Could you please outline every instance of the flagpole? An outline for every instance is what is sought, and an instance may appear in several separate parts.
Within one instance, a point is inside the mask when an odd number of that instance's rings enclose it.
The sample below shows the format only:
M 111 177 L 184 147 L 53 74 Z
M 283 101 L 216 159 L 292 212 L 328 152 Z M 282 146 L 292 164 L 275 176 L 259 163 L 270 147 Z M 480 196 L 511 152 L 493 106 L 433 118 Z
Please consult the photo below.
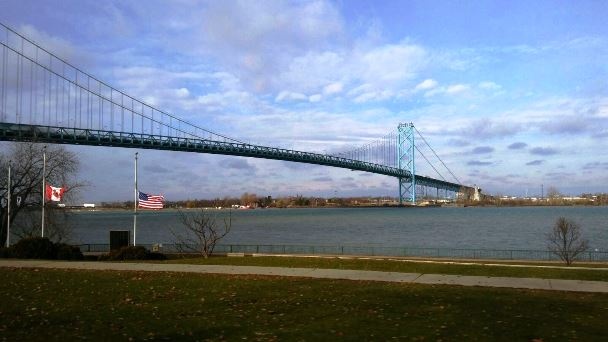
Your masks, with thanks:
M 9 159 L 8 168 L 8 187 L 7 185 L 8 190 L 7 207 L 7 230 L 6 247 L 8 248 L 10 245 L 10 217 L 11 197 L 11 162 Z
M 46 186 L 45 182 L 46 168 L 46 146 L 44 146 L 43 149 L 43 163 L 42 184 L 42 208 L 41 229 L 41 236 L 44 237 L 45 219 L 45 202 Z
M 136 243 L 136 237 L 137 217 L 138 190 L 137 183 L 137 170 L 138 152 L 136 152 L 135 155 L 135 179 L 134 200 L 134 210 L 133 231 L 133 244 L 135 247 Z

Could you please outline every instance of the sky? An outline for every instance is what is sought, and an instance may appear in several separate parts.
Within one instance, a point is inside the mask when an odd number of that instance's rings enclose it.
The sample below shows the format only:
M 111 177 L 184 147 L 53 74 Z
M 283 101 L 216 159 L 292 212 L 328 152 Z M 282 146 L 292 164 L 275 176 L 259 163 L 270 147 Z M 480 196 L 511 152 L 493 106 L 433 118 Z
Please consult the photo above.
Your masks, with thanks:
M 252 143 L 323 153 L 350 150 L 396 130 L 399 123 L 412 122 L 462 184 L 481 186 L 485 193 L 518 196 L 539 196 L 542 188 L 554 187 L 566 194 L 608 191 L 608 1 L 205 1 L 185 0 L 165 1 L 1 0 L 0 20 L 80 68 L 133 96 L 184 119 L 227 136 Z M 398 184 L 395 178 L 336 168 L 250 158 L 148 150 L 140 151 L 138 181 L 143 192 L 164 194 L 168 200 L 238 196 L 246 191 L 260 195 L 351 196 L 398 196 Z M 131 199 L 133 192 L 133 150 L 95 147 L 67 147 L 77 153 L 82 163 L 79 177 L 89 185 L 79 197 L 90 202 Z M 418 157 L 418 174 L 440 178 Z

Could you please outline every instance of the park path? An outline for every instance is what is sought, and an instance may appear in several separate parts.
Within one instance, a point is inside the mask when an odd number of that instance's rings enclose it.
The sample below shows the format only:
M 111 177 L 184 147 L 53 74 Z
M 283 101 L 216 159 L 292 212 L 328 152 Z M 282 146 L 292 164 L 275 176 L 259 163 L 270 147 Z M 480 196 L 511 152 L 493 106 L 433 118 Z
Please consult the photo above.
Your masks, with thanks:
M 149 272 L 177 272 L 211 274 L 250 275 L 256 275 L 329 279 L 340 279 L 360 281 L 373 281 L 422 284 L 473 286 L 513 288 L 564 291 L 608 293 L 608 282 L 575 280 L 528 278 L 498 277 L 470 276 L 390 272 L 355 270 L 303 268 L 217 265 L 163 264 L 152 263 L 82 262 L 42 260 L 17 260 L 5 259 L 0 261 L 0 267 L 19 268 L 77 269 L 84 270 L 144 271 Z

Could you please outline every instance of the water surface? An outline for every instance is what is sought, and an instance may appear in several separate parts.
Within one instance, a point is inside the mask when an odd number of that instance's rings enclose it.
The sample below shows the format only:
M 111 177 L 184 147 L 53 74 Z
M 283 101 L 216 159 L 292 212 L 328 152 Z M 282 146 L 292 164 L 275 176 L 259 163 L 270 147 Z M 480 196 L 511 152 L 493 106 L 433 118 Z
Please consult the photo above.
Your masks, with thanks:
M 323 208 L 232 210 L 232 230 L 222 243 L 243 244 L 286 244 L 403 247 L 466 248 L 502 249 L 527 249 L 544 250 L 546 246 L 546 234 L 559 216 L 564 216 L 575 221 L 581 225 L 584 237 L 590 240 L 591 249 L 608 250 L 608 207 L 452 207 L 448 208 Z M 76 211 L 73 216 L 73 242 L 109 244 L 109 230 L 132 230 L 133 218 L 131 211 Z M 179 213 L 175 210 L 140 212 L 138 216 L 137 243 L 175 243 L 171 229 L 182 233 L 183 227 L 179 220 Z M 228 210 L 210 210 L 209 213 L 227 216 Z

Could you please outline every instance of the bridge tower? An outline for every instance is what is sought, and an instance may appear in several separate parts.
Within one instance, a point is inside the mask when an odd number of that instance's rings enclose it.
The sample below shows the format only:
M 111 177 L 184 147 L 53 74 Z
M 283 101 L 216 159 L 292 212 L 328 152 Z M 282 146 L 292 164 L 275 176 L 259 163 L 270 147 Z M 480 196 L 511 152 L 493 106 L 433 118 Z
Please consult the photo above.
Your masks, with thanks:
M 405 198 L 408 198 L 412 205 L 416 203 L 415 161 L 415 146 L 414 142 L 415 131 L 413 123 L 409 123 L 401 123 L 398 125 L 397 154 L 397 164 L 399 169 L 404 170 L 408 170 L 410 173 L 410 177 L 399 177 L 399 202 L 401 206 Z

